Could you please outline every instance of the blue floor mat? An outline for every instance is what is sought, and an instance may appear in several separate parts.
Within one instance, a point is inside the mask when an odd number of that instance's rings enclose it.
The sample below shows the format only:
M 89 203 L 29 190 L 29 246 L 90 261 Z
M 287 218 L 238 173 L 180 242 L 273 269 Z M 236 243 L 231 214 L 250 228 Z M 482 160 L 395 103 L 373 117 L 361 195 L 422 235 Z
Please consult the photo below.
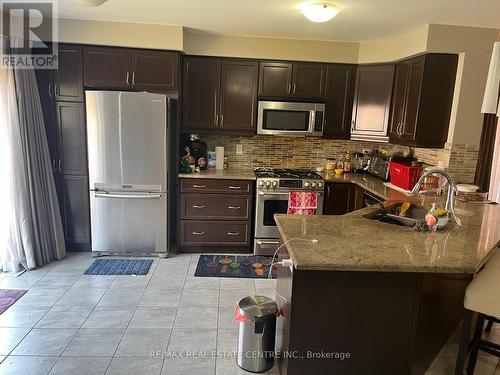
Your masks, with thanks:
M 151 267 L 153 260 L 136 259 L 138 260 L 130 259 L 96 259 L 84 273 L 86 275 L 146 275 Z
M 255 278 L 264 279 L 268 278 L 269 270 L 271 265 L 272 257 L 270 256 L 257 256 L 251 255 L 247 256 L 239 255 L 200 255 L 195 273 L 195 276 L 204 277 L 218 277 L 241 278 Z M 276 273 L 274 269 L 272 272 L 272 278 L 276 278 Z

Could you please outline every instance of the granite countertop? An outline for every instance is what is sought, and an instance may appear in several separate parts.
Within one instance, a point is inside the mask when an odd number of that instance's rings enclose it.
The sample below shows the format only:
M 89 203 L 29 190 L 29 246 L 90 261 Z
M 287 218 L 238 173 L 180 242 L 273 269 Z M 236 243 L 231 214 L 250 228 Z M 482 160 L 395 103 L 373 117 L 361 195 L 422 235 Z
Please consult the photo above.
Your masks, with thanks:
M 226 169 L 222 170 L 210 169 L 206 169 L 208 170 L 203 170 L 199 173 L 195 172 L 191 173 L 179 173 L 178 178 L 194 178 L 217 179 L 224 179 L 247 180 L 257 180 L 253 169 Z
M 296 269 L 301 270 L 377 271 L 390 272 L 472 273 L 476 273 L 500 243 L 500 205 L 466 203 L 456 202 L 456 213 L 463 225 L 460 229 L 451 218 L 446 228 L 433 233 L 416 232 L 413 228 L 397 226 L 367 219 L 362 216 L 377 210 L 376 206 L 361 209 L 342 216 L 318 215 L 312 216 L 290 215 L 275 215 L 277 225 L 285 241 L 291 241 L 285 244 Z M 347 182 L 354 183 L 388 201 L 396 201 L 407 200 L 419 206 L 430 207 L 432 202 L 438 202 L 439 207 L 444 205 L 444 197 L 418 195 L 410 197 L 401 192 L 385 186 L 382 181 L 372 176 L 352 174 L 340 175 L 322 175 L 326 182 Z M 306 239 L 318 239 L 317 243 L 301 240 L 290 240 L 295 238 Z

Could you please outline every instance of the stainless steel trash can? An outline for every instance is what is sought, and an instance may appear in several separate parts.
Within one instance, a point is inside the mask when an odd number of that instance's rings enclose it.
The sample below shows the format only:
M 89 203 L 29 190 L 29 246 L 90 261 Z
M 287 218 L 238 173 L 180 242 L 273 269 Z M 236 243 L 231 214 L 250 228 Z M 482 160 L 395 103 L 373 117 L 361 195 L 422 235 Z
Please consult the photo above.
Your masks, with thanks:
M 236 311 L 236 318 L 239 322 L 239 328 L 238 349 L 237 362 L 238 366 L 247 371 L 254 372 L 263 372 L 268 370 L 273 366 L 274 360 L 275 339 L 276 325 L 276 317 L 278 309 L 276 302 L 267 297 L 255 295 L 243 298 L 238 304 Z

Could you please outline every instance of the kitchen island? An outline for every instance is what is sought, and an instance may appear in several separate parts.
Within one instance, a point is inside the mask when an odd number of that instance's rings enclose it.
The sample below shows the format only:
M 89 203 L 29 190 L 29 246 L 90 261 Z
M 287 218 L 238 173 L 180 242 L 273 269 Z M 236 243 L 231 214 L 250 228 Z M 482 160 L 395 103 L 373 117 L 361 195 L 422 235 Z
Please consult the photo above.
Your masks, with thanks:
M 311 373 L 318 374 L 424 374 L 462 318 L 464 290 L 474 274 L 478 272 L 487 259 L 498 246 L 500 239 L 500 206 L 456 202 L 456 213 L 462 219 L 463 227 L 459 228 L 452 222 L 444 229 L 434 233 L 421 233 L 408 228 L 371 220 L 364 217 L 378 208 L 369 207 L 341 216 L 309 216 L 275 215 L 283 245 L 279 258 L 291 258 L 294 268 L 278 267 L 277 302 L 283 313 L 278 319 L 277 332 L 277 350 L 283 354 L 279 361 L 281 373 L 287 375 Z M 410 197 L 368 179 L 353 175 L 335 179 L 357 184 L 388 200 L 410 200 L 413 204 L 429 207 L 431 202 L 443 203 L 440 197 L 424 196 Z

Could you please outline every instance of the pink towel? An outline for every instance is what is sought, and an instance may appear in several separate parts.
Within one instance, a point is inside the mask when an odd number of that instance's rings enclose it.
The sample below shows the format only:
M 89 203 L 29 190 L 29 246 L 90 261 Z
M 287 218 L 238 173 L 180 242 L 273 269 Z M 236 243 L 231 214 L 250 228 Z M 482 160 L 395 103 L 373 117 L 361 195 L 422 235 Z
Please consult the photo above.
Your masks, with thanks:
M 291 214 L 314 215 L 317 208 L 317 194 L 313 192 L 290 192 L 289 194 L 287 214 Z

